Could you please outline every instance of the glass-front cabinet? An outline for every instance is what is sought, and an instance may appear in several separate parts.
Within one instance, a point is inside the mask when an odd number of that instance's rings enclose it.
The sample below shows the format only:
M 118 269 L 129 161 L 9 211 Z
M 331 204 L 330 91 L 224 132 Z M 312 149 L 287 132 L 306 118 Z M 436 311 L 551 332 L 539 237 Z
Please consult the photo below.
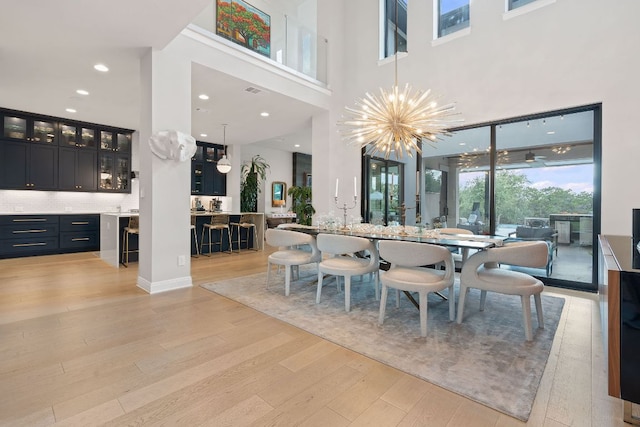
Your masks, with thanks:
M 217 170 L 217 161 L 221 158 L 224 153 L 224 148 L 223 146 L 202 142 L 197 142 L 197 148 L 192 158 L 192 168 L 191 191 L 191 195 L 201 195 L 222 196 L 226 195 L 226 174 L 223 174 Z
M 131 173 L 129 156 L 106 153 L 101 153 L 99 157 L 99 171 L 100 175 L 99 184 L 99 190 L 109 192 L 130 192 L 130 175 Z
M 97 146 L 96 130 L 93 128 L 68 124 L 60 124 L 60 140 L 59 145 L 61 146 L 83 148 L 95 149 Z
M 27 116 L 23 116 L 15 114 L 4 114 L 2 121 L 3 128 L 2 133 L 3 138 L 17 141 L 43 143 L 46 144 L 56 144 L 56 137 L 57 129 L 56 122 L 48 120 L 32 118 Z
M 102 130 L 100 132 L 100 149 L 106 151 L 119 152 L 128 153 L 131 149 L 131 140 L 132 136 L 131 133 L 116 132 L 112 131 Z

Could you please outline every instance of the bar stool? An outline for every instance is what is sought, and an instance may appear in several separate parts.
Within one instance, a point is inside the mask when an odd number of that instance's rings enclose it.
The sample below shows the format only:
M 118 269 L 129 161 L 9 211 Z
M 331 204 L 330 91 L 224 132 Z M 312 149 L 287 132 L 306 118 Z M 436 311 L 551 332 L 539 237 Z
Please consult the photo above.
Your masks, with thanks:
M 123 233 L 122 264 L 126 267 L 128 267 L 129 259 L 129 253 L 134 252 L 139 252 L 139 249 L 130 249 L 129 242 L 129 238 L 131 234 L 139 235 L 139 216 L 130 216 L 129 219 L 128 226 L 124 228 Z
M 192 230 L 193 236 L 195 243 L 196 253 L 196 257 L 200 256 L 200 251 L 197 237 L 196 228 L 196 217 L 192 215 L 191 218 L 191 222 L 190 229 Z
M 207 224 L 204 224 L 201 237 L 200 248 L 200 253 L 204 253 L 202 249 L 205 243 L 204 240 L 205 230 L 208 230 L 208 240 L 209 254 L 206 256 L 211 256 L 212 251 L 211 248 L 212 245 L 219 245 L 220 252 L 232 253 L 232 243 L 229 222 L 229 214 L 213 214 L 211 217 L 211 222 Z M 223 235 L 225 229 L 228 237 L 229 251 L 222 251 L 223 243 Z M 211 234 L 213 230 L 219 230 L 219 241 L 213 243 Z
M 254 215 L 250 214 L 242 214 L 238 222 L 231 223 L 231 227 L 232 226 L 236 227 L 238 248 L 238 254 L 241 250 L 241 243 L 244 242 L 247 244 L 247 249 L 249 249 L 248 245 L 249 243 L 249 230 L 253 230 L 253 248 L 250 248 L 256 251 L 258 250 L 257 243 L 257 232 Z M 247 230 L 246 239 L 242 241 L 241 234 L 241 230 Z

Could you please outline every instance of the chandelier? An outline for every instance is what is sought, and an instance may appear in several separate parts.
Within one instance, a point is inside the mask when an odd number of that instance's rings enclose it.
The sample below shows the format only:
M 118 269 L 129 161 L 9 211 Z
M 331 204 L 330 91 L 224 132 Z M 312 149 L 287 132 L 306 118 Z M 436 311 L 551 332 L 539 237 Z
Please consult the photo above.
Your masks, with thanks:
M 221 159 L 219 159 L 216 166 L 218 171 L 224 174 L 229 173 L 232 167 L 230 162 L 226 154 L 226 124 L 223 124 L 223 137 L 224 149 L 224 153 Z
M 346 107 L 344 119 L 338 122 L 341 135 L 347 143 L 365 147 L 367 154 L 374 155 L 380 152 L 387 160 L 393 151 L 398 159 L 406 155 L 412 157 L 412 152 L 421 153 L 421 142 L 425 141 L 434 147 L 439 135 L 450 135 L 447 129 L 460 120 L 451 120 L 455 106 L 453 102 L 439 107 L 436 97 L 431 94 L 431 89 L 424 92 L 418 90 L 414 92 L 408 83 L 401 91 L 398 86 L 397 70 L 398 52 L 398 29 L 396 24 L 395 30 L 395 59 L 394 84 L 389 92 L 381 88 L 379 96 L 367 92 L 363 98 L 357 100 L 354 108 Z M 396 2 L 396 23 L 398 15 Z

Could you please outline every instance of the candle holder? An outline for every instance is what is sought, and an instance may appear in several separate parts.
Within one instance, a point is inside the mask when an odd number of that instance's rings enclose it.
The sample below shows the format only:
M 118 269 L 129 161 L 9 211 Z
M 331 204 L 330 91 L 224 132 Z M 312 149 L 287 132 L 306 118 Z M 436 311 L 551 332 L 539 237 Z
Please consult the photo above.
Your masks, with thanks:
M 343 225 L 341 229 L 342 231 L 348 230 L 347 225 L 347 210 L 354 209 L 357 204 L 357 195 L 353 195 L 353 205 L 348 207 L 346 202 L 344 202 L 342 206 L 339 206 L 338 200 L 338 196 L 334 197 L 336 207 L 343 210 Z

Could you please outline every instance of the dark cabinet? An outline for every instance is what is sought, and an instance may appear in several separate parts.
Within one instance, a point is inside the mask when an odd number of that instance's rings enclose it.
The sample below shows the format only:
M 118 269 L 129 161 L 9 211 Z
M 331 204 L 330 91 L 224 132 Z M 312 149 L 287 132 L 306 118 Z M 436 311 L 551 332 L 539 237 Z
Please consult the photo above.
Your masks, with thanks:
M 191 187 L 192 195 L 199 195 L 222 196 L 226 195 L 226 174 L 220 173 L 217 169 L 217 161 L 221 158 L 224 153 L 224 147 L 219 145 L 201 142 L 197 142 L 197 148 L 196 152 L 192 158 L 192 174 Z
M 59 220 L 60 224 L 60 231 L 59 242 L 61 251 L 67 252 L 72 251 L 89 251 L 98 250 L 100 245 L 100 218 L 98 214 L 84 215 L 61 215 Z
M 54 215 L 36 215 L 10 216 L 0 216 L 0 257 L 23 256 L 37 255 L 55 253 L 59 250 L 58 236 L 59 232 L 58 216 Z
M 71 147 L 91 149 L 96 149 L 98 144 L 97 141 L 98 137 L 96 128 L 92 127 L 73 124 L 61 123 L 60 126 L 60 132 L 59 145 L 62 147 Z
M 2 137 L 8 140 L 56 145 L 57 143 L 56 137 L 57 133 L 57 121 L 48 119 L 33 117 L 26 114 L 22 114 L 14 112 L 6 112 L 2 114 Z
M 76 191 L 96 191 L 97 187 L 97 152 L 90 150 L 81 150 L 73 148 L 68 148 L 60 147 L 59 151 L 58 186 L 58 190 Z
M 130 192 L 131 156 L 133 131 L 93 124 L 5 109 L 0 109 L 0 189 L 82 191 Z
M 0 187 L 7 189 L 55 190 L 58 186 L 58 146 L 23 142 L 3 141 L 0 147 Z
M 131 192 L 130 185 L 131 174 L 130 157 L 125 154 L 101 152 L 99 155 L 99 166 L 98 170 L 99 176 L 99 185 L 98 190 L 104 192 Z

